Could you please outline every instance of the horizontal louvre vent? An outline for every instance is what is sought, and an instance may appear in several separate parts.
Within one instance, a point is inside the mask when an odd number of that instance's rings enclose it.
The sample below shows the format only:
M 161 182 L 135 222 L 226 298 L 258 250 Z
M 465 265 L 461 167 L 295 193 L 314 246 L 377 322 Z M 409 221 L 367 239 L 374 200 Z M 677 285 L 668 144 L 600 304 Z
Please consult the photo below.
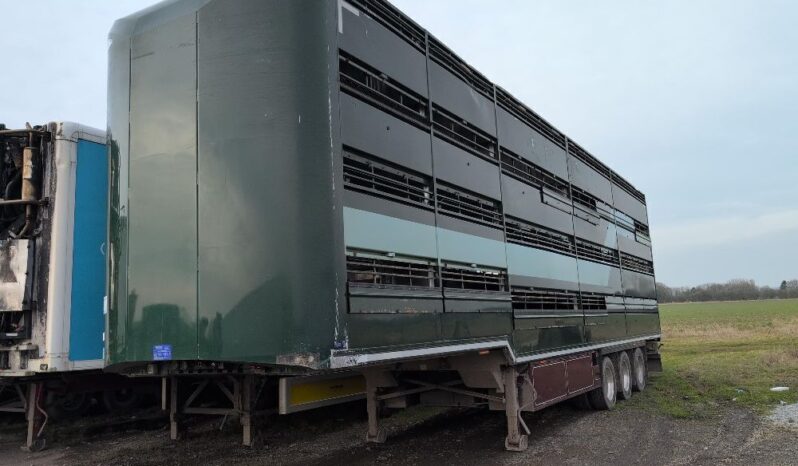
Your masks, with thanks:
M 585 191 L 579 188 L 572 185 L 571 190 L 571 197 L 574 202 L 579 204 L 591 210 L 598 212 L 597 203 L 597 198 Z
M 371 17 L 386 27 L 423 52 L 425 49 L 425 31 L 420 27 L 414 23 L 406 16 L 386 2 L 379 0 L 345 0 L 349 3 L 367 13 Z
M 432 179 L 421 175 L 412 173 L 405 169 L 386 162 L 380 161 L 361 152 L 345 147 L 344 152 L 344 183 L 346 188 L 357 191 L 426 209 L 433 210 Z
M 512 305 L 514 310 L 519 311 L 574 311 L 578 309 L 578 293 L 570 291 L 528 288 L 522 287 L 512 287 Z
M 654 269 L 653 262 L 627 254 L 621 253 L 620 257 L 621 261 L 621 266 L 625 269 L 645 274 L 654 275 Z
M 578 257 L 584 259 L 602 263 L 618 267 L 618 251 L 601 245 L 576 238 L 576 249 Z
M 498 292 L 507 291 L 507 275 L 504 270 L 479 268 L 446 264 L 441 271 L 441 276 L 443 288 L 448 289 L 493 292 Z
M 609 168 L 585 150 L 572 141 L 569 140 L 568 149 L 569 153 L 589 166 L 608 179 L 611 179 L 611 172 Z
M 601 295 L 594 294 L 582 293 L 580 297 L 580 305 L 581 309 L 586 311 L 593 310 L 607 310 L 607 305 L 605 296 Z
M 395 115 L 426 130 L 429 124 L 427 100 L 369 65 L 340 50 L 340 81 L 342 90 Z
M 537 187 L 547 187 L 567 198 L 569 197 L 568 183 L 516 154 L 502 147 L 501 150 L 501 167 L 507 173 Z
M 507 111 L 561 148 L 565 149 L 565 136 L 541 117 L 518 101 L 505 91 L 497 88 L 497 100 L 500 107 Z
M 612 179 L 614 183 L 620 187 L 629 194 L 644 204 L 646 203 L 645 196 L 643 193 L 635 188 L 627 181 L 615 172 L 612 172 Z
M 474 193 L 467 192 L 444 183 L 438 181 L 437 194 L 438 209 L 440 213 L 457 217 L 489 226 L 494 228 L 503 229 L 500 202 Z
M 517 219 L 509 217 L 505 219 L 506 229 L 507 241 L 537 248 L 549 250 L 560 253 L 570 255 L 574 255 L 574 247 L 573 238 L 569 235 L 552 230 Z
M 436 264 L 432 261 L 413 261 L 383 258 L 378 258 L 370 256 L 359 256 L 349 253 L 346 259 L 347 281 L 351 284 L 392 287 L 427 288 L 438 288 L 438 277 Z
M 429 46 L 430 48 L 430 57 L 437 63 L 447 69 L 462 80 L 472 88 L 483 95 L 490 100 L 493 101 L 493 85 L 483 75 L 467 64 L 437 40 L 430 38 Z
M 646 225 L 640 222 L 636 221 L 634 221 L 635 228 L 635 232 L 638 234 L 645 235 L 643 236 L 648 237 L 650 236 L 649 231 L 649 227 Z
M 494 138 L 476 127 L 437 106 L 433 106 L 433 125 L 435 134 L 457 146 L 496 163 L 496 142 Z

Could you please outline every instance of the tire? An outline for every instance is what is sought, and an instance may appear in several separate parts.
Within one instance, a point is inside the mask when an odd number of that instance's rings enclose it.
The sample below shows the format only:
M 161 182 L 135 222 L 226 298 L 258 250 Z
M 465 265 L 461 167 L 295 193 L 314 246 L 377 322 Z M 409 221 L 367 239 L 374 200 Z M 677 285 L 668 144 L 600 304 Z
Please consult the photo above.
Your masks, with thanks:
M 94 400 L 92 394 L 87 392 L 77 392 L 62 394 L 47 392 L 46 409 L 48 416 L 54 420 L 59 421 L 73 419 L 80 417 L 86 414 L 92 406 Z
M 107 390 L 102 393 L 103 404 L 109 413 L 116 414 L 121 414 L 129 412 L 138 407 L 141 403 L 142 397 L 135 389 L 131 388 L 121 388 L 123 389 Z
M 632 364 L 632 372 L 633 390 L 641 392 L 646 388 L 648 376 L 646 356 L 641 348 L 636 348 L 632 353 L 631 366 Z
M 630 359 L 627 351 L 623 351 L 618 353 L 615 359 L 615 363 L 617 371 L 618 395 L 621 400 L 628 400 L 632 397 L 633 383 L 632 369 Z
M 611 358 L 605 356 L 601 360 L 600 364 L 601 378 L 601 387 L 593 390 L 587 394 L 591 405 L 595 410 L 610 410 L 614 408 L 617 398 L 617 377 L 615 367 Z

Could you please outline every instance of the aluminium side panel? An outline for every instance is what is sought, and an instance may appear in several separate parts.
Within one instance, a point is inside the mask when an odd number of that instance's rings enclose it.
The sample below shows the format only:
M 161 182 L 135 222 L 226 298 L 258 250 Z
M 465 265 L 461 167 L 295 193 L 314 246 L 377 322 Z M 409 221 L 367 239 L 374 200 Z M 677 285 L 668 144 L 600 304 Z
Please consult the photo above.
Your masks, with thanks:
M 565 150 L 520 120 L 515 116 L 500 106 L 497 106 L 497 115 L 499 139 L 503 146 L 540 167 L 563 179 L 568 180 L 568 158 Z
M 180 16 L 160 23 L 147 30 L 135 31 L 130 40 L 130 112 L 128 211 L 129 241 L 128 245 L 126 339 L 126 359 L 135 361 L 152 360 L 155 346 L 170 349 L 167 354 L 174 359 L 195 359 L 197 354 L 197 189 L 196 130 L 196 18 L 192 10 Z
M 197 16 L 199 45 L 198 56 L 199 282 L 199 359 L 287 363 L 306 361 L 311 365 L 318 365 L 335 342 L 337 311 L 344 309 L 337 286 L 343 281 L 343 250 L 339 231 L 342 214 L 338 191 L 341 187 L 337 92 L 332 91 L 337 73 L 337 52 L 329 43 L 335 35 L 335 3 L 310 0 L 234 0 L 211 2 L 200 9 Z
M 360 59 L 389 76 L 413 91 L 425 97 L 428 95 L 426 64 L 426 58 L 423 49 L 423 43 L 414 45 L 395 34 L 370 16 L 344 0 L 340 0 L 338 31 L 340 40 L 339 47 L 344 51 Z
M 633 197 L 617 184 L 613 183 L 612 186 L 612 192 L 615 208 L 633 218 L 643 224 L 648 225 L 648 215 L 646 205 L 637 199 Z

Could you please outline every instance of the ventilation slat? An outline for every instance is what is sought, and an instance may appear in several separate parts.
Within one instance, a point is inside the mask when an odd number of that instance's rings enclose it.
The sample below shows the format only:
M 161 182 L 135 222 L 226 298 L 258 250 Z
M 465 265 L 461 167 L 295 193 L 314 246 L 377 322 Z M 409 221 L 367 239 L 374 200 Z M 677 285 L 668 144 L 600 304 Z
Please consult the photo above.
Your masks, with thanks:
M 468 192 L 438 180 L 437 195 L 437 202 L 440 213 L 479 223 L 491 227 L 501 229 L 503 228 L 500 202 L 474 193 Z
M 579 301 L 580 301 L 580 308 L 585 311 L 607 310 L 607 306 L 606 297 L 603 295 L 587 293 L 581 293 Z
M 577 256 L 583 259 L 606 264 L 611 266 L 618 267 L 619 263 L 619 258 L 617 250 L 578 238 L 576 238 L 576 248 Z
M 441 278 L 444 289 L 494 292 L 503 292 L 507 291 L 507 274 L 505 270 L 470 267 L 464 265 L 452 264 L 445 264 L 441 271 Z
M 578 292 L 563 290 L 542 289 L 525 287 L 512 287 L 512 306 L 515 311 L 574 311 L 578 310 Z
M 410 171 L 348 147 L 344 147 L 344 183 L 346 188 L 374 196 L 381 197 L 433 211 L 432 179 Z
M 524 245 L 568 255 L 574 255 L 575 251 L 574 244 L 574 240 L 572 236 L 518 219 L 510 217 L 506 217 L 505 221 L 507 238 L 508 242 Z
M 439 286 L 439 277 L 436 264 L 432 261 L 414 261 L 373 257 L 368 255 L 362 256 L 349 252 L 346 259 L 347 281 L 351 284 L 356 284 L 376 286 L 418 288 L 435 288 Z
M 435 134 L 440 137 L 461 148 L 490 161 L 495 163 L 497 162 L 496 151 L 496 140 L 485 132 L 436 105 L 433 108 L 433 123 Z
M 501 157 L 501 166 L 504 172 L 536 187 L 546 187 L 569 199 L 570 197 L 568 183 L 556 176 L 507 149 L 503 147 L 500 149 Z
M 577 203 L 590 210 L 598 212 L 598 199 L 594 196 L 587 192 L 577 187 L 572 185 L 571 188 L 571 197 L 573 202 Z
M 640 258 L 624 253 L 620 254 L 621 265 L 623 269 L 629 270 L 645 274 L 652 275 L 654 274 L 654 269 L 653 262 Z
M 340 51 L 340 82 L 342 90 L 427 131 L 429 126 L 428 109 L 428 104 L 426 99 L 362 61 L 355 58 L 345 52 Z

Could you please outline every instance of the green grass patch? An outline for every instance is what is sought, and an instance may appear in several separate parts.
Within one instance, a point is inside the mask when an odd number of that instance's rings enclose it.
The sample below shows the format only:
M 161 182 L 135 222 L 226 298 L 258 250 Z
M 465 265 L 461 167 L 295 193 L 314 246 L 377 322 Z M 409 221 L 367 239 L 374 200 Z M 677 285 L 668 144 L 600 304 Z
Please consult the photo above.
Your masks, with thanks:
M 764 414 L 781 401 L 789 403 L 798 402 L 798 300 L 762 301 L 676 304 L 660 306 L 661 322 L 664 345 L 661 350 L 664 368 L 663 374 L 653 377 L 650 388 L 635 400 L 631 405 L 655 407 L 659 411 L 678 418 L 699 418 L 715 414 L 720 406 L 732 404 L 743 406 Z M 789 392 L 771 392 L 770 388 L 776 386 L 789 386 Z

